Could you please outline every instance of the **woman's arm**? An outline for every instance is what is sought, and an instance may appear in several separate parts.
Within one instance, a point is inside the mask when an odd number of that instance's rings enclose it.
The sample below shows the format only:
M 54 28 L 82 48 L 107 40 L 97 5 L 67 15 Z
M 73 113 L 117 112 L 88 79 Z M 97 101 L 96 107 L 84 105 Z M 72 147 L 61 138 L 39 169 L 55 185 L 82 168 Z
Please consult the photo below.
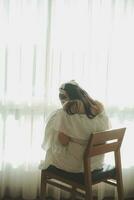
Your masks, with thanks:
M 62 132 L 59 132 L 58 138 L 61 144 L 64 145 L 68 145 L 68 144 L 71 139 L 70 137 L 66 135 Z

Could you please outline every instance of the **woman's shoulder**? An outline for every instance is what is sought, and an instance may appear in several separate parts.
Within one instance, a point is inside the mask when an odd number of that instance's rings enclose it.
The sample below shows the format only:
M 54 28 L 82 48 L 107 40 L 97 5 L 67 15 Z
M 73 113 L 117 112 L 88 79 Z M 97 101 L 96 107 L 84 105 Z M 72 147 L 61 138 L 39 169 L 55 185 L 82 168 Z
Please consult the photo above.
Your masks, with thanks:
M 47 116 L 46 121 L 46 123 L 53 121 L 56 117 L 61 111 L 61 109 L 58 109 L 53 111 Z
M 51 119 L 52 120 L 60 121 L 58 120 L 62 121 L 66 119 L 68 119 L 69 116 L 68 115 L 66 112 L 66 111 L 63 110 L 63 108 L 60 108 L 58 109 L 52 114 Z
M 108 117 L 108 115 L 107 111 L 105 107 L 104 106 L 100 113 L 98 113 L 97 117 L 100 117 L 98 118 L 103 117 Z
M 64 123 L 68 123 L 71 127 L 72 122 L 73 124 L 81 122 L 79 121 L 84 119 L 83 118 L 86 120 L 89 119 L 86 115 L 87 114 L 82 114 L 78 113 L 74 114 L 70 114 L 65 111 L 64 108 L 60 108 L 62 109 L 57 110 L 56 115 L 56 119 L 62 121 Z

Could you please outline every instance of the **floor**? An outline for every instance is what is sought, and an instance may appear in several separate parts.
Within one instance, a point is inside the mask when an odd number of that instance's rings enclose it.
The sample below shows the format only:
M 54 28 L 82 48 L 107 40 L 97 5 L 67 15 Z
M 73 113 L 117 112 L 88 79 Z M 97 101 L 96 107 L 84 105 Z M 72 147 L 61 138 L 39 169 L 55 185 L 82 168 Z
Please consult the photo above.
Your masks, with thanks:
M 111 197 L 107 198 L 109 197 L 102 199 L 104 200 L 116 200 L 113 198 L 109 198 Z M 53 198 L 49 197 L 48 196 L 47 200 L 55 200 Z M 128 199 L 124 199 L 127 200 L 134 200 L 134 198 L 126 198 Z M 70 200 L 68 199 L 61 199 L 64 200 Z M 95 200 L 97 200 L 97 198 L 92 199 Z M 79 200 L 81 199 L 77 199 L 75 200 Z
M 7 197 L 6 197 L 1 200 L 24 200 L 20 198 L 15 199 Z M 111 197 L 107 198 L 109 197 L 102 199 L 104 200 L 114 200 L 114 198 L 109 198 Z M 47 197 L 47 200 L 55 200 L 55 199 L 51 197 Z M 127 200 L 134 200 L 134 198 L 126 198 L 128 199 L 124 199 Z M 32 199 L 35 200 L 41 200 L 39 198 L 37 199 Z M 69 199 L 61 199 L 64 200 L 71 200 Z M 97 200 L 97 198 L 94 198 L 94 200 Z M 78 200 L 82 200 L 80 199 L 75 199 Z

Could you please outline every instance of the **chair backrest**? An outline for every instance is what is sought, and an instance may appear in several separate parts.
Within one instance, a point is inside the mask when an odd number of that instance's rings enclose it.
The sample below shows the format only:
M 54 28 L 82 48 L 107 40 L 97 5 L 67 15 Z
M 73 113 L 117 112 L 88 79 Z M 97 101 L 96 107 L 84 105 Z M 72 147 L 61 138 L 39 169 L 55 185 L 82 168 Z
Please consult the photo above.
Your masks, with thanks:
M 84 155 L 84 157 L 90 157 L 98 155 L 103 154 L 114 151 L 114 152 L 116 151 L 120 148 L 124 135 L 126 128 L 120 128 L 118 129 L 113 129 L 100 132 L 92 133 L 90 138 L 86 149 Z
M 121 145 L 124 135 L 126 128 L 119 128 L 117 129 L 113 129 L 99 132 L 93 133 L 92 133 L 87 146 L 84 153 L 84 167 L 85 171 L 89 170 L 88 171 L 89 174 L 90 166 L 90 158 L 94 156 L 111 152 L 114 152 L 117 159 L 120 159 L 120 149 Z M 115 157 L 115 162 L 116 162 L 116 158 Z M 117 156 L 116 155 L 117 153 Z

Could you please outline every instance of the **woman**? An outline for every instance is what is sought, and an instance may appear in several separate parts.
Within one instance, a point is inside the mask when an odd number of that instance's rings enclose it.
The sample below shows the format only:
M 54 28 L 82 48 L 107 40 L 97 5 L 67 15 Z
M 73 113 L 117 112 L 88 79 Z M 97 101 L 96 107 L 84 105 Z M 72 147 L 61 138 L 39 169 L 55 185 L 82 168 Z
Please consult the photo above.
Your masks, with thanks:
M 81 88 L 76 82 L 72 81 L 61 85 L 59 92 L 59 97 L 62 104 L 62 108 L 56 111 L 51 117 L 46 125 L 44 141 L 41 147 L 46 151 L 46 155 L 45 160 L 41 162 L 40 167 L 41 169 L 45 169 L 52 165 L 60 169 L 64 170 L 68 172 L 83 172 L 83 154 L 90 136 L 92 133 L 105 130 L 109 128 L 109 121 L 104 109 L 103 105 L 99 102 L 94 100 L 88 95 L 86 91 Z M 96 156 L 92 158 L 91 163 L 91 169 L 93 170 L 102 168 L 104 158 L 102 154 L 102 156 Z

